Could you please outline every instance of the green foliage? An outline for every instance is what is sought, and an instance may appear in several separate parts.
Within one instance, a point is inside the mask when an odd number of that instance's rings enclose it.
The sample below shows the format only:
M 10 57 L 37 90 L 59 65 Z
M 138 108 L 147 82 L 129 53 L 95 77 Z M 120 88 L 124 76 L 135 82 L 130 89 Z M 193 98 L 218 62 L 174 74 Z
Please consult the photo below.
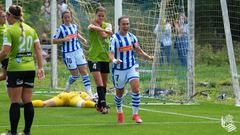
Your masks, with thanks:
M 214 50 L 212 45 L 208 44 L 201 46 L 200 45 L 196 45 L 195 51 L 196 51 L 195 55 L 196 59 L 195 57 L 196 64 L 203 64 L 219 66 L 228 64 L 228 59 L 227 50 L 225 46 L 223 49 L 219 50 Z
M 240 42 L 234 42 L 234 52 L 235 58 L 237 65 L 240 65 Z
M 25 4 L 23 5 L 24 13 L 25 13 L 24 15 L 25 21 L 29 23 L 32 26 L 36 28 L 39 28 L 36 26 L 39 26 L 39 24 L 43 23 L 40 21 L 42 16 L 39 15 L 41 6 L 42 5 L 42 1 L 34 1 L 34 4 L 28 3 L 30 4 Z

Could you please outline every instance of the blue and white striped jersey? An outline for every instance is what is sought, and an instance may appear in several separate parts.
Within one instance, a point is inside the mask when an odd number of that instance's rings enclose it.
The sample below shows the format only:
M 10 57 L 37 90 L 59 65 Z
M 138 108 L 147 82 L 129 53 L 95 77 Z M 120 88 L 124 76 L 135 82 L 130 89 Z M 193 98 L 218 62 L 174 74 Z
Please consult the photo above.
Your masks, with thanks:
M 118 59 L 122 60 L 121 64 L 114 64 L 113 67 L 115 69 L 121 70 L 125 70 L 130 68 L 136 64 L 136 61 L 134 55 L 134 50 L 133 50 L 137 45 L 138 47 L 138 41 L 136 37 L 136 36 L 131 33 L 127 32 L 129 33 L 125 36 L 121 36 L 118 32 L 113 35 L 112 35 L 111 39 L 110 48 L 110 52 L 114 52 L 114 55 L 116 59 Z
M 62 45 L 62 52 L 65 53 L 72 52 L 76 50 L 81 49 L 81 45 L 80 41 L 79 41 L 77 36 L 78 32 L 77 26 L 74 24 L 70 24 L 69 26 L 62 24 L 57 28 L 57 31 L 55 35 L 52 37 L 55 39 L 60 39 L 65 37 L 68 36 L 71 38 L 71 41 L 67 42 L 63 42 Z

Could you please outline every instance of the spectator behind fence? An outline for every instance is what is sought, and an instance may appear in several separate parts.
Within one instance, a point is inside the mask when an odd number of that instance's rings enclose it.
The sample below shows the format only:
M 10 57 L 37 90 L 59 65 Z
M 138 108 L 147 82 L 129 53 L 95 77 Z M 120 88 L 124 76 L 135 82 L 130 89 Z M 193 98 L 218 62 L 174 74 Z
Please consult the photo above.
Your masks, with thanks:
M 48 19 L 50 19 L 50 10 L 51 12 L 50 5 L 50 1 L 48 0 L 44 0 L 44 2 L 41 8 L 41 10 L 40 14 L 44 14 L 44 17 Z
M 42 31 L 48 33 L 50 33 L 50 28 L 51 30 L 50 24 L 51 14 L 50 10 L 51 12 L 50 5 L 50 1 L 48 0 L 44 0 L 44 2 L 41 8 L 40 14 L 42 18 L 41 19 L 42 22 L 40 23 L 42 26 Z
M 65 0 L 61 0 L 59 4 L 58 2 L 58 13 L 60 19 L 62 14 L 62 13 L 68 10 L 68 8 L 67 1 Z
M 182 66 L 187 66 L 187 57 L 188 41 L 188 34 L 189 34 L 187 18 L 184 14 L 181 14 L 178 20 L 177 19 L 175 23 L 176 35 L 177 33 L 176 37 L 175 44 L 174 48 L 176 53 L 177 53 L 178 59 L 179 59 Z
M 48 33 L 42 33 L 40 41 L 42 45 L 47 46 L 49 46 L 47 45 L 51 46 L 51 41 L 47 34 Z M 43 51 L 42 49 L 43 63 L 46 64 L 47 64 L 47 59 L 50 59 L 50 54 L 49 53 L 50 49 L 48 47 L 44 47 L 42 46 Z
M 160 42 L 160 54 L 159 58 L 160 64 L 163 64 L 164 63 L 164 59 L 166 56 L 167 63 L 170 64 L 171 64 L 171 54 L 172 38 L 172 30 L 171 25 L 168 19 L 164 19 L 162 25 L 161 22 L 158 23 L 155 28 L 154 31 L 155 34 L 159 34 Z
M 47 33 L 42 33 L 41 38 L 41 44 L 51 45 L 49 44 L 51 44 L 51 40 L 48 36 Z

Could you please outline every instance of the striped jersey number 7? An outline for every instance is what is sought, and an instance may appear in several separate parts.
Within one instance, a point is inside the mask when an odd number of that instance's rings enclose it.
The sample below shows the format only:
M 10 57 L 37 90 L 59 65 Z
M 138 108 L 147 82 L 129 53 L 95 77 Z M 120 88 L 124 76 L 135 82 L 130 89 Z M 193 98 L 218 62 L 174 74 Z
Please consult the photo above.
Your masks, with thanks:
M 118 87 L 119 75 L 114 75 L 116 76 L 115 80 L 116 78 L 115 83 Z

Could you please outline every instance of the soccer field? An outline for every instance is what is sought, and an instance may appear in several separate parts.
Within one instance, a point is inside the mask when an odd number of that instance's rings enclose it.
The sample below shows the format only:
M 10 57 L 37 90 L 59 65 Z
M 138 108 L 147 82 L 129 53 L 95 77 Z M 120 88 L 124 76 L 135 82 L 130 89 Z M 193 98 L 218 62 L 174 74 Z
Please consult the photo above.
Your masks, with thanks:
M 107 88 L 107 101 L 111 108 L 109 114 L 102 115 L 93 108 L 61 107 L 51 107 L 35 108 L 35 115 L 30 135 L 240 135 L 240 90 L 239 86 L 240 74 L 240 0 L 101 0 L 0 0 L 0 48 L 2 48 L 0 58 L 9 57 L 9 64 L 8 71 L 25 71 L 33 69 L 32 59 L 38 60 L 36 69 L 41 69 L 38 37 L 43 50 L 42 55 L 44 59 L 44 70 L 45 76 L 44 80 L 35 79 L 33 94 L 33 100 L 46 100 L 56 96 L 58 92 L 65 90 L 69 82 L 72 91 L 87 90 L 91 88 L 93 93 L 98 91 L 100 98 L 104 89 L 99 87 L 102 79 L 105 85 L 106 76 L 101 79 L 93 73 L 86 74 L 85 62 L 93 72 L 99 70 L 99 62 L 108 61 L 109 52 L 111 58 L 110 69 L 116 67 L 118 73 L 112 72 L 108 75 Z M 10 102 L 6 90 L 6 81 L 0 81 L 0 135 L 10 130 L 9 113 Z M 123 108 L 125 121 L 122 125 L 117 123 L 117 114 L 112 93 L 116 92 L 114 86 L 123 87 L 124 80 L 132 81 L 131 85 L 127 84 L 124 88 L 126 96 L 123 100 Z M 138 124 L 132 120 L 132 110 L 131 103 L 138 105 L 138 96 L 133 96 L 137 100 L 131 102 L 131 89 L 134 91 L 138 90 L 138 83 L 132 80 L 138 77 L 139 71 L 141 103 L 138 111 L 144 123 Z M 24 132 L 24 110 L 22 106 L 21 111 L 21 118 L 18 125 L 18 133 Z M 11 115 L 18 115 L 19 110 L 18 105 L 13 105 Z M 107 73 L 107 65 L 100 66 L 101 73 Z M 8 83 L 14 80 L 13 73 L 8 74 Z M 33 30 L 22 24 L 23 18 L 25 23 L 31 26 Z M 33 84 L 28 80 L 23 85 L 29 85 Z M 32 107 L 27 105 L 25 109 L 31 111 Z M 16 85 L 22 85 L 19 81 L 17 76 Z M 75 73 L 76 65 L 79 70 L 79 74 Z M 19 5 L 8 8 L 12 4 Z M 161 101 L 162 105 L 155 105 Z M 84 103 L 79 101 L 78 106 Z M 4 22 L 8 23 L 5 28 Z M 239 107 L 234 106 L 235 102 Z M 120 64 L 115 61 L 120 60 Z
M 35 117 L 32 129 L 32 134 L 35 135 L 78 135 L 82 134 L 87 135 L 108 135 L 112 134 L 117 135 L 157 135 L 228 135 L 226 134 L 236 135 L 240 135 L 239 129 L 233 132 L 229 133 L 223 128 L 221 126 L 221 117 L 229 114 L 234 117 L 235 125 L 236 127 L 240 128 L 240 108 L 230 105 L 216 104 L 204 102 L 194 105 L 160 105 L 156 106 L 144 105 L 140 106 L 140 114 L 143 120 L 143 124 L 136 124 L 131 119 L 131 107 L 127 105 L 124 106 L 125 123 L 121 125 L 117 124 L 116 115 L 116 111 L 113 102 L 113 97 L 109 95 L 108 97 L 108 101 L 111 107 L 110 114 L 104 115 L 97 113 L 95 109 L 92 109 L 69 107 L 35 108 Z M 9 128 L 8 115 L 9 101 L 5 89 L 0 92 L 0 132 L 4 132 Z M 32 99 L 48 99 L 54 95 L 34 94 Z M 24 123 L 23 113 L 23 109 L 21 109 L 21 119 L 19 125 L 18 132 L 22 132 Z

